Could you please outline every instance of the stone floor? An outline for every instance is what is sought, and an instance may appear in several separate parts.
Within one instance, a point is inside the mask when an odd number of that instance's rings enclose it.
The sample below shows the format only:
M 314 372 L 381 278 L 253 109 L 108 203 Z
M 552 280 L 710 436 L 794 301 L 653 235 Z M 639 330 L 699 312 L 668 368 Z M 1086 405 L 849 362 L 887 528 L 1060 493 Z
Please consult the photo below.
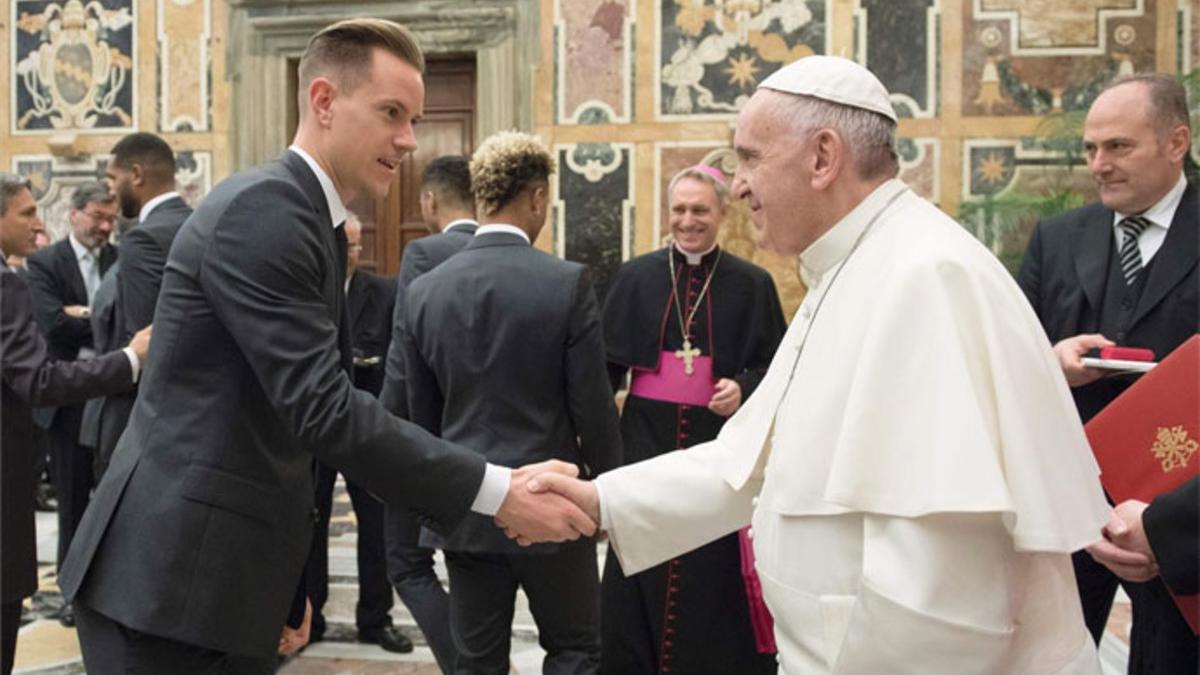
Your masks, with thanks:
M 330 595 L 325 610 L 328 624 L 326 641 L 309 646 L 298 656 L 282 664 L 279 672 L 286 675 L 434 675 L 440 672 L 420 632 L 402 603 L 397 599 L 392 613 L 395 624 L 417 645 L 414 653 L 401 655 L 389 653 L 376 646 L 357 643 L 355 639 L 354 610 L 357 594 L 355 551 L 355 521 L 344 487 L 339 479 L 336 492 L 330 542 Z M 55 618 L 62 602 L 55 582 L 53 562 L 57 535 L 55 514 L 39 512 L 37 518 L 39 559 L 41 572 L 39 593 L 28 602 L 30 622 L 20 628 L 14 674 L 75 675 L 84 672 L 75 630 L 61 626 Z M 514 635 L 511 658 L 513 675 L 540 673 L 543 654 L 536 641 L 536 630 L 524 596 L 520 593 L 514 620 Z M 1126 672 L 1130 610 L 1128 598 L 1121 593 L 1116 602 L 1100 652 L 1104 675 L 1120 675 Z M 438 573 L 443 582 L 447 576 L 439 554 Z M 602 565 L 604 552 L 601 546 L 599 552 Z

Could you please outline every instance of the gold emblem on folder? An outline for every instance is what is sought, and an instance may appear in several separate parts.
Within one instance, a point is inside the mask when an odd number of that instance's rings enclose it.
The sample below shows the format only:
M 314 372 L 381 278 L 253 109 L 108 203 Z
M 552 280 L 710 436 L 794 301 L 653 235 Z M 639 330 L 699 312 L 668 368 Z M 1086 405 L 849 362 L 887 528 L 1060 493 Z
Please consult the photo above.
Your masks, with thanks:
M 1164 473 L 1177 469 L 1184 468 L 1200 447 L 1200 443 L 1189 437 L 1188 432 L 1180 425 L 1172 427 L 1158 427 L 1157 432 L 1157 438 L 1151 450 L 1155 457 L 1161 462 Z

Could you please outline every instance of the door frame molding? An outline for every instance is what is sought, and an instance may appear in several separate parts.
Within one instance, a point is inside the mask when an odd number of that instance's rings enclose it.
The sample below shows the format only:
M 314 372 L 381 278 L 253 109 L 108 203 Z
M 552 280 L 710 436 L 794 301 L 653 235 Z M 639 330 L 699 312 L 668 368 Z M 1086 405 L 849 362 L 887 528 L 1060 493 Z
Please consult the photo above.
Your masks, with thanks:
M 432 0 L 404 3 L 393 0 L 359 0 L 351 3 L 334 0 L 231 0 L 226 48 L 227 75 L 232 88 L 229 138 L 231 171 L 237 171 L 266 162 L 281 153 L 290 142 L 286 130 L 287 100 L 296 86 L 288 81 L 287 60 L 300 57 L 311 35 L 333 22 L 355 16 L 372 16 L 397 21 L 412 30 L 428 54 L 476 54 L 476 110 L 475 139 L 482 139 L 502 129 L 532 129 L 533 76 L 539 60 L 539 3 L 526 0 L 487 0 L 458 6 Z

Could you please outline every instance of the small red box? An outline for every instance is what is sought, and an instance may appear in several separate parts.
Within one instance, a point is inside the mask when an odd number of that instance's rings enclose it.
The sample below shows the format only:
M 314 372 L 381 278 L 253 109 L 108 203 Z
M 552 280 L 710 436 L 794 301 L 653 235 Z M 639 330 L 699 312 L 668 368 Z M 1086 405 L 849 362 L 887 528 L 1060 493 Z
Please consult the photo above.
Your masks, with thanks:
M 1122 360 L 1127 361 L 1150 362 L 1154 361 L 1155 355 L 1153 351 L 1149 349 L 1133 347 L 1111 346 L 1113 347 L 1105 347 L 1100 349 L 1100 358 L 1108 360 Z

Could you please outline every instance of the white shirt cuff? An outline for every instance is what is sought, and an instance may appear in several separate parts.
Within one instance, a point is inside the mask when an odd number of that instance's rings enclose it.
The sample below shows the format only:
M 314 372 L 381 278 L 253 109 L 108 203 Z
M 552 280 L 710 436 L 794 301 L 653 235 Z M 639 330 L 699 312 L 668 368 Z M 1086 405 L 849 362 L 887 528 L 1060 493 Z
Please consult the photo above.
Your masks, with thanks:
M 129 360 L 132 371 L 132 380 L 135 384 L 139 381 L 140 375 L 140 370 L 141 366 L 140 361 L 134 351 L 129 347 L 125 347 L 123 350 Z
M 611 528 L 611 519 L 605 507 L 605 500 L 603 496 L 603 489 L 600 481 L 592 481 L 597 493 L 598 505 L 600 516 L 600 522 L 599 526 L 602 531 L 609 531 Z
M 495 516 L 508 493 L 511 480 L 511 469 L 487 463 L 485 473 L 480 488 L 471 506 L 471 511 L 489 516 Z

